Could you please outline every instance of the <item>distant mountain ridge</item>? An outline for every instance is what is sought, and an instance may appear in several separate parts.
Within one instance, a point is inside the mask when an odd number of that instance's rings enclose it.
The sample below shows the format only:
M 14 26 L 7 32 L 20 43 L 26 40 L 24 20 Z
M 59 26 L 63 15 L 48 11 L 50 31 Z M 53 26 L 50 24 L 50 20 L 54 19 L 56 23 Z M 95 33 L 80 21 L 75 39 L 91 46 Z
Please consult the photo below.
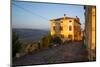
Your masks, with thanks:
M 16 34 L 18 35 L 20 41 L 27 42 L 38 41 L 39 40 L 44 36 L 48 34 L 49 30 L 47 32 L 47 30 L 33 29 L 19 29 L 15 28 L 11 30 L 17 33 Z

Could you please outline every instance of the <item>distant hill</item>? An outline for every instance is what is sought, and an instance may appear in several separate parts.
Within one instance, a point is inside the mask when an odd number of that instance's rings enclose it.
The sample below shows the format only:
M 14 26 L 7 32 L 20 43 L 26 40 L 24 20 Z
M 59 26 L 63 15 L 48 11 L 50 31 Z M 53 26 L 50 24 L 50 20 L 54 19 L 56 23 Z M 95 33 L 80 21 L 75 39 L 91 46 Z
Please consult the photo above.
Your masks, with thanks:
M 47 30 L 33 29 L 12 29 L 12 31 L 16 32 L 16 33 L 18 36 L 20 41 L 25 42 L 31 42 L 40 40 L 42 37 L 48 34 L 49 30 L 47 32 Z

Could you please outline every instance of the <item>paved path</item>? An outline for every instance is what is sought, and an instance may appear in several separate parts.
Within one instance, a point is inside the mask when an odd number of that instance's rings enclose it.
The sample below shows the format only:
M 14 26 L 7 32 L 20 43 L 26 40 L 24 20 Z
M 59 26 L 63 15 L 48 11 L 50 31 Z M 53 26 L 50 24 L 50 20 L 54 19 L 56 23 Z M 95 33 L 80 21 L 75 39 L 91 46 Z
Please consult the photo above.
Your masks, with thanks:
M 32 64 L 33 65 L 38 64 L 42 64 L 55 63 L 59 63 L 72 62 L 76 62 L 87 61 L 87 52 L 84 47 L 84 45 L 80 42 L 74 42 L 70 43 L 66 43 L 63 45 L 52 48 L 48 48 L 41 51 L 35 54 L 33 54 L 27 55 L 15 60 L 14 63 L 14 65 L 28 65 Z

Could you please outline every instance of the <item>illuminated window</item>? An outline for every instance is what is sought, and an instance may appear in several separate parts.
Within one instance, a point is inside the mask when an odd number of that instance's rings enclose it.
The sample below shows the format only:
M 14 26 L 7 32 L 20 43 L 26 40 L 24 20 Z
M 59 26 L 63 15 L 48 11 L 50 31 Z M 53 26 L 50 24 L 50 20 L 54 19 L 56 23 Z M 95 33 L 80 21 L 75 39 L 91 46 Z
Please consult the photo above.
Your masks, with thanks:
M 72 29 L 71 25 L 70 27 L 69 25 L 69 31 L 73 30 Z

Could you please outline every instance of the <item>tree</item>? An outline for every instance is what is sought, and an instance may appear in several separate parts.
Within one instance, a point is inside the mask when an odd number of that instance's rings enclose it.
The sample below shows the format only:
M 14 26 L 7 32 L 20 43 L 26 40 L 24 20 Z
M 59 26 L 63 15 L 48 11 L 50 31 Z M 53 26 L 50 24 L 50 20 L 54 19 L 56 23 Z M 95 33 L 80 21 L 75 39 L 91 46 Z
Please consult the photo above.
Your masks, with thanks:
M 51 37 L 48 33 L 48 35 L 46 35 L 41 39 L 43 48 L 45 48 L 49 46 L 51 42 Z
M 16 53 L 20 51 L 19 50 L 21 49 L 21 42 L 20 44 L 19 39 L 15 32 L 13 32 L 12 35 L 12 56 L 15 57 Z

